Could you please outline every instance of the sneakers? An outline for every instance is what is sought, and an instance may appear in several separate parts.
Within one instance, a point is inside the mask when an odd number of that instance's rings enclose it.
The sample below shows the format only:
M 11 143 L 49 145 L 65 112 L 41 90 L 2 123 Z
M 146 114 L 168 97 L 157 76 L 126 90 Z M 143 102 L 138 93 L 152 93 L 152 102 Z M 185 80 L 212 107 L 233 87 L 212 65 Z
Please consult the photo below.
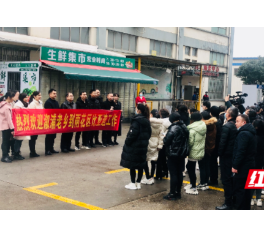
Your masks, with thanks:
M 137 189 L 141 189 L 141 183 L 136 183 L 136 185 Z
M 107 144 L 103 144 L 102 147 L 107 147 Z
M 259 199 L 258 198 L 256 206 L 257 205 L 258 206 L 262 206 L 262 201 L 263 200 Z
M 152 178 L 149 179 L 145 178 L 140 182 L 143 184 L 151 185 L 154 184 L 154 179 Z
M 78 151 L 80 150 L 80 148 L 76 146 L 75 145 L 75 150 Z
M 199 184 L 197 187 L 197 189 L 203 190 L 204 191 L 209 189 L 208 185 L 206 184 Z
M 81 149 L 87 149 L 87 150 L 92 148 L 88 147 L 90 146 L 82 146 Z
M 191 188 L 186 190 L 186 192 L 187 194 L 198 195 L 198 191 L 197 188 L 192 188 L 191 186 Z
M 262 200 L 261 199 L 255 200 L 257 199 L 251 199 L 251 206 L 254 206 L 256 204 L 258 206 L 262 206 Z
M 138 188 L 135 183 L 130 183 L 124 187 L 127 189 L 134 190 L 138 189 Z
M 184 189 L 185 190 L 187 190 L 191 188 L 192 186 L 193 185 L 189 184 L 185 186 Z

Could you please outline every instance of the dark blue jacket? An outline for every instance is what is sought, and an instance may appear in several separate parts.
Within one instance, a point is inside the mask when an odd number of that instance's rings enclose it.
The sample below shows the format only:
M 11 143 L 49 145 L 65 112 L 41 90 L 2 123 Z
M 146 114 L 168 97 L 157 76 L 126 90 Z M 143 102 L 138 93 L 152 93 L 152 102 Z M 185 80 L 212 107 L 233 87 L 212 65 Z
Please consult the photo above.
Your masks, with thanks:
M 238 132 L 234 145 L 233 158 L 232 163 L 232 167 L 238 171 L 238 172 L 235 176 L 238 178 L 242 178 L 247 177 L 249 170 L 249 169 L 253 169 L 255 166 L 255 160 L 257 149 L 257 144 L 256 131 L 252 124 L 248 123 L 247 123 L 238 130 Z

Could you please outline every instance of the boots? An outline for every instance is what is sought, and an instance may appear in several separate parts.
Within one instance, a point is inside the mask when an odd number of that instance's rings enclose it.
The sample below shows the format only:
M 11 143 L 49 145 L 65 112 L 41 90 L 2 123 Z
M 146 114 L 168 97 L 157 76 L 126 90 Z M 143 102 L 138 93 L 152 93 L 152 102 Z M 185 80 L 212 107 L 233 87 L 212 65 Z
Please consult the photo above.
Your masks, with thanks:
M 19 152 L 15 152 L 13 160 L 24 160 L 25 158 L 20 155 Z

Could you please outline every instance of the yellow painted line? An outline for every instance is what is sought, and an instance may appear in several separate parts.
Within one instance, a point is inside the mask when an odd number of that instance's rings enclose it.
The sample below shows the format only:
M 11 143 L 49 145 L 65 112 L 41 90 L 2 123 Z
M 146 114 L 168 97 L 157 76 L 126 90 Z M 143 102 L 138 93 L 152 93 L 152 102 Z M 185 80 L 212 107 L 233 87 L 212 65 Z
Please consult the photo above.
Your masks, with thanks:
M 108 174 L 110 174 L 126 171 L 130 171 L 129 169 L 125 168 L 123 169 L 115 170 L 107 172 L 104 173 Z M 224 192 L 224 189 L 215 187 L 209 186 L 210 189 L 219 191 Z M 190 184 L 190 182 L 188 181 L 183 181 L 183 183 Z M 171 180 L 170 179 L 170 178 L 163 177 L 163 179 Z M 136 172 L 137 174 L 137 169 Z M 144 172 L 143 174 L 145 174 Z
M 129 169 L 125 168 L 123 169 L 116 170 L 105 172 L 107 174 L 111 174 L 125 171 L 127 172 L 130 171 Z
M 64 197 L 54 194 L 43 191 L 38 189 L 38 188 L 42 188 L 51 186 L 58 185 L 57 183 L 48 183 L 50 184 L 46 184 L 32 187 L 26 188 L 24 188 L 24 190 L 37 194 L 51 198 L 57 200 L 74 205 L 85 208 L 91 210 L 105 210 L 102 208 L 98 207 L 88 204 L 75 200 Z

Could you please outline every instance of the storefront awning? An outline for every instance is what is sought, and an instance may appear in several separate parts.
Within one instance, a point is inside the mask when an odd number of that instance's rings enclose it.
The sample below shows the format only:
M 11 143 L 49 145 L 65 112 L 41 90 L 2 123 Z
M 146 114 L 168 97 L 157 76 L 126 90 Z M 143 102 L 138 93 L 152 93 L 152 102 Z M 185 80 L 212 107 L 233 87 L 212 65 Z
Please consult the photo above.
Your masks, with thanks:
M 79 80 L 90 80 L 97 81 L 120 82 L 130 83 L 153 84 L 157 84 L 158 80 L 145 75 L 141 73 L 138 70 L 122 69 L 111 68 L 87 65 L 81 65 L 62 63 L 58 63 L 49 61 L 45 61 L 41 60 L 41 62 L 64 73 L 66 79 Z

